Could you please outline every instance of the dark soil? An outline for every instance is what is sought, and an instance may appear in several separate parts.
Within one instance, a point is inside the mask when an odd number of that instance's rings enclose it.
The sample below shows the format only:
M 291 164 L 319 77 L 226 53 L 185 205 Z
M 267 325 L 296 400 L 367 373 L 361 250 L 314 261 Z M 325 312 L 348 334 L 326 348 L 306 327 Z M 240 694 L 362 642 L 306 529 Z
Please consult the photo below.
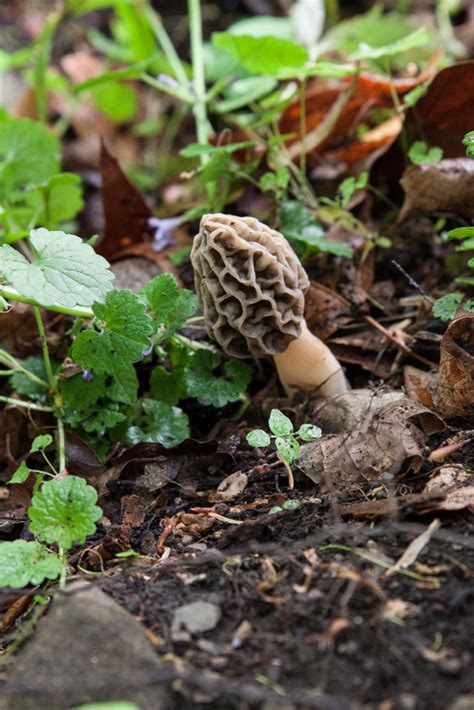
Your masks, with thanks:
M 223 524 L 217 547 L 175 558 L 147 568 L 132 563 L 101 583 L 102 588 L 143 622 L 152 631 L 158 654 L 164 658 L 180 659 L 203 671 L 218 674 L 206 701 L 220 708 L 257 707 L 253 703 L 255 685 L 275 691 L 275 698 L 284 698 L 299 707 L 447 708 L 455 697 L 473 691 L 474 623 L 474 540 L 469 517 L 446 518 L 419 558 L 418 574 L 414 578 L 400 572 L 386 577 L 386 569 L 356 553 L 395 561 L 429 521 L 384 521 L 376 525 L 335 521 L 332 513 L 321 511 L 319 504 L 305 504 L 299 510 L 286 511 L 232 528 Z M 223 616 L 214 630 L 186 641 L 172 641 L 171 626 L 174 610 L 195 600 L 208 600 L 220 606 Z M 186 699 L 177 696 L 176 708 L 204 707 L 197 693 Z M 345 545 L 353 550 L 323 549 L 325 545 Z M 244 622 L 248 633 L 239 641 L 238 629 Z

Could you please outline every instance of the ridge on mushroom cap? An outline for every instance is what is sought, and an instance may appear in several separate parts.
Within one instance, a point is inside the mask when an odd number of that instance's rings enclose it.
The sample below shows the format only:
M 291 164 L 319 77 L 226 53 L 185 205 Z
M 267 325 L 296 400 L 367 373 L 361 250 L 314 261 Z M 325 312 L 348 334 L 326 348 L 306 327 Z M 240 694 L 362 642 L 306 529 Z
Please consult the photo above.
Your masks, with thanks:
M 263 357 L 283 352 L 293 340 L 300 336 L 304 317 L 304 296 L 309 286 L 309 279 L 295 253 L 283 235 L 251 217 L 240 217 L 222 214 L 210 214 L 202 216 L 199 233 L 195 237 L 190 258 L 194 269 L 196 290 L 203 309 L 206 328 L 209 336 L 216 341 L 227 354 L 236 358 Z

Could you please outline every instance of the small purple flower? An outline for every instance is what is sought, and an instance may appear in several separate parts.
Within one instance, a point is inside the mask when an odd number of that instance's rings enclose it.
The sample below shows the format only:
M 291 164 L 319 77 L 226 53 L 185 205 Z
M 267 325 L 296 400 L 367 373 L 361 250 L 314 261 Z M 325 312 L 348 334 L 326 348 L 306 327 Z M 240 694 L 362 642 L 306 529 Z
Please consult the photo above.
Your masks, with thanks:
M 83 370 L 82 374 L 82 378 L 87 381 L 89 381 L 93 380 L 94 375 L 92 371 L 88 370 Z
M 178 86 L 178 82 L 172 77 L 169 75 L 165 73 L 160 73 L 157 77 L 157 81 L 158 81 L 165 86 L 169 87 L 170 88 L 175 88 Z
M 148 226 L 155 230 L 153 237 L 153 250 L 158 253 L 168 246 L 173 245 L 175 242 L 172 236 L 173 230 L 187 220 L 183 216 L 177 216 L 179 217 L 165 218 L 152 217 L 148 219 Z
M 151 354 L 152 351 L 154 346 L 154 342 L 153 342 L 152 338 L 148 337 L 148 340 L 150 344 L 148 348 L 142 352 L 142 357 L 144 358 Z

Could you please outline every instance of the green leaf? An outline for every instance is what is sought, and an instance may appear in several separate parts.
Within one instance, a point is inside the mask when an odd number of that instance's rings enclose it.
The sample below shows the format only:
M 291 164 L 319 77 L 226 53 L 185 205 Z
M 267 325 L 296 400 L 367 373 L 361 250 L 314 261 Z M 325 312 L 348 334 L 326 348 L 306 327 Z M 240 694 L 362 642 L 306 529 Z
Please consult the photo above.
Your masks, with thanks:
M 184 379 L 189 396 L 197 398 L 200 403 L 207 406 L 221 407 L 240 398 L 241 393 L 245 391 L 251 379 L 251 370 L 249 366 L 239 361 L 227 361 L 222 367 L 223 376 L 216 375 L 213 371 L 222 365 L 221 357 L 216 353 L 205 350 L 197 351 L 185 368 Z
M 276 448 L 284 460 L 290 464 L 294 462 L 298 457 L 300 449 L 300 445 L 294 437 L 288 436 L 283 437 L 277 437 L 275 441 Z
M 443 156 L 443 149 L 436 147 L 429 148 L 427 144 L 423 141 L 417 141 L 412 144 L 408 152 L 408 156 L 412 163 L 419 165 L 435 163 L 439 162 Z
M 77 421 L 87 433 L 102 433 L 109 429 L 111 429 L 127 419 L 127 415 L 120 411 L 118 403 L 112 402 L 101 404 L 98 408 L 92 408 L 83 412 L 78 413 Z
M 25 227 L 32 226 L 30 222 L 33 218 L 35 225 L 41 224 L 46 226 L 50 229 L 58 229 L 64 221 L 73 219 L 82 208 L 84 204 L 82 197 L 81 180 L 79 176 L 71 173 L 61 173 L 52 177 L 44 184 L 25 195 L 25 203 L 30 209 L 30 213 L 26 215 L 28 219 L 24 221 Z
M 25 461 L 22 461 L 19 467 L 7 483 L 12 484 L 19 484 L 23 483 L 28 479 L 31 472 L 27 465 Z
M 154 318 L 154 324 L 157 328 L 160 341 L 168 339 L 181 327 L 186 323 L 187 319 L 195 313 L 197 306 L 197 297 L 189 290 L 179 288 L 174 277 L 170 274 L 161 274 L 153 278 L 141 291 L 140 295 L 145 297 L 152 311 Z
M 269 426 L 272 433 L 278 436 L 284 436 L 288 435 L 292 433 L 294 429 L 293 425 L 290 419 L 286 416 L 278 409 L 272 409 L 270 414 L 269 421 Z
M 10 382 L 12 389 L 17 393 L 36 401 L 46 401 L 48 393 L 48 389 L 32 381 L 21 372 L 17 371 L 11 375 Z M 19 361 L 22 366 L 33 374 L 47 382 L 47 374 L 45 368 L 44 361 L 41 356 L 30 356 Z
M 43 306 L 59 305 L 63 307 L 90 306 L 93 302 L 102 300 L 111 288 L 111 282 L 115 276 L 110 272 L 108 262 L 78 237 L 61 231 L 51 231 L 42 228 L 30 231 L 30 241 L 36 253 L 35 262 L 30 262 L 18 251 L 8 245 L 0 246 L 0 262 L 3 275 L 22 296 L 32 299 Z
M 275 78 L 267 76 L 259 76 L 255 77 L 248 77 L 232 82 L 228 88 L 226 94 L 226 98 L 216 103 L 216 108 L 219 113 L 231 112 L 248 105 L 267 95 L 277 87 L 278 83 Z
M 93 405 L 105 394 L 105 375 L 99 375 L 95 374 L 91 380 L 84 379 L 82 375 L 78 374 L 73 377 L 59 378 L 58 383 L 58 388 L 66 405 L 73 409 L 84 409 Z
M 456 239 L 462 239 L 474 237 L 474 227 L 461 227 L 452 229 L 447 232 L 447 236 L 449 240 Z
M 287 500 L 281 506 L 283 510 L 285 510 L 298 509 L 300 506 L 300 502 L 296 500 Z
M 44 435 L 40 435 L 34 438 L 30 449 L 30 453 L 34 453 L 40 451 L 44 451 L 53 441 L 53 437 L 48 434 Z
M 138 104 L 137 94 L 131 86 L 123 83 L 113 81 L 109 81 L 93 88 L 92 95 L 96 106 L 100 111 L 113 120 L 117 122 L 123 122 L 131 120 L 137 112 Z
M 261 429 L 257 429 L 252 431 L 247 434 L 246 439 L 250 446 L 258 448 L 264 448 L 269 446 L 271 442 L 270 437 L 267 432 Z
M 0 202 L 8 202 L 15 194 L 44 182 L 60 170 L 60 147 L 58 139 L 50 133 L 43 124 L 27 119 L 10 119 L 2 122 L 0 133 Z
M 156 366 L 153 370 L 150 377 L 150 389 L 154 399 L 165 402 L 170 405 L 176 405 L 182 399 L 186 398 L 187 394 L 186 386 L 183 379 L 183 369 L 174 369 L 170 371 L 166 370 L 163 366 Z
M 466 155 L 470 157 L 474 157 L 474 131 L 469 131 L 464 137 L 462 141 L 463 145 L 467 146 L 466 147 Z
M 249 35 L 234 35 L 227 32 L 220 32 L 212 34 L 212 44 L 217 47 L 226 51 L 238 63 L 251 73 L 273 76 L 281 69 L 290 67 L 299 68 L 307 62 L 308 54 L 305 48 L 292 41 L 271 36 L 264 36 L 256 37 Z
M 22 588 L 30 584 L 39 585 L 46 579 L 56 579 L 60 574 L 62 567 L 62 563 L 58 555 L 50 552 L 40 543 L 33 541 L 28 542 L 22 539 L 9 542 L 0 542 L 0 587 Z
M 284 201 L 280 207 L 279 216 L 280 226 L 280 230 L 288 240 L 302 246 L 311 252 L 322 252 L 329 253 L 347 258 L 350 258 L 353 254 L 352 248 L 347 244 L 336 242 L 325 237 L 325 231 L 309 209 L 305 208 L 302 204 L 296 201 Z M 351 217 L 353 216 L 344 210 L 335 208 L 340 212 Z M 320 213 L 325 208 L 320 208 Z
M 390 44 L 383 46 L 371 46 L 365 42 L 361 42 L 357 50 L 350 55 L 350 59 L 354 61 L 379 59 L 383 57 L 387 57 L 397 55 L 427 44 L 430 38 L 426 28 L 420 27 L 406 36 L 395 41 Z
M 320 428 L 314 425 L 308 424 L 303 424 L 300 428 L 297 433 L 303 441 L 313 441 L 318 439 L 322 437 L 322 432 Z
M 142 442 L 152 442 L 159 443 L 167 448 L 171 448 L 179 444 L 190 436 L 188 417 L 178 407 L 172 407 L 164 402 L 160 402 L 149 399 L 143 400 L 143 408 L 146 418 L 140 426 L 129 427 L 127 434 L 127 439 L 129 443 L 134 444 Z
M 364 172 L 359 175 L 357 179 L 353 176 L 349 177 L 342 181 L 338 188 L 338 193 L 340 196 L 340 203 L 342 208 L 347 208 L 353 195 L 360 189 L 364 188 L 367 185 L 368 173 Z
M 127 290 L 113 290 L 108 293 L 104 304 L 95 303 L 92 308 L 93 312 L 102 323 L 102 328 L 101 332 L 89 329 L 79 334 L 74 341 L 71 350 L 73 359 L 85 369 L 92 371 L 96 374 L 111 374 L 116 375 L 129 367 L 130 363 L 141 360 L 149 345 L 149 337 L 152 331 L 151 318 L 145 313 L 146 306 L 138 296 Z
M 232 143 L 220 146 L 216 146 L 199 143 L 193 143 L 189 144 L 180 151 L 180 155 L 187 158 L 198 157 L 204 155 L 227 154 L 231 154 L 237 151 L 249 148 L 255 147 L 256 143 L 253 141 L 242 141 L 244 142 Z
M 136 370 L 131 364 L 129 367 L 116 373 L 110 383 L 107 382 L 107 395 L 112 401 L 128 404 L 132 404 L 136 401 L 138 389 L 138 380 Z
M 31 522 L 29 527 L 32 533 L 49 544 L 55 543 L 65 549 L 70 549 L 75 541 L 83 543 L 88 535 L 94 534 L 96 528 L 95 523 L 102 515 L 101 509 L 95 505 L 97 498 L 97 493 L 93 487 L 88 485 L 85 480 L 76 476 L 68 476 L 62 479 L 49 481 L 43 484 L 41 490 L 33 496 L 31 504 L 27 512 Z
M 432 307 L 433 316 L 441 320 L 450 320 L 454 318 L 457 310 L 461 303 L 463 297 L 461 293 L 457 292 L 448 294 L 436 300 Z

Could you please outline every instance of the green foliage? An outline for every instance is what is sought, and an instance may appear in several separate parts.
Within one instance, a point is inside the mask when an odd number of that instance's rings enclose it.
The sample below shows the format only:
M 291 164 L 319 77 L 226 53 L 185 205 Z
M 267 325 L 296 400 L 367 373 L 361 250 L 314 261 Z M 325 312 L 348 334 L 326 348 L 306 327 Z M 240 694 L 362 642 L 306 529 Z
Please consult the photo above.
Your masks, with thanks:
M 30 529 L 38 538 L 49 544 L 54 543 L 66 550 L 71 548 L 74 542 L 83 543 L 88 535 L 93 534 L 96 528 L 95 523 L 102 515 L 101 509 L 95 505 L 97 498 L 97 493 L 94 488 L 88 485 L 84 479 L 74 476 L 69 476 L 56 480 L 48 481 L 42 485 L 42 489 L 32 497 L 31 505 L 28 509 L 28 516 L 31 522 Z
M 99 322 L 99 333 L 92 326 L 77 336 L 72 346 L 71 352 L 73 359 L 85 369 L 97 374 L 109 373 L 117 375 L 132 363 L 141 360 L 150 343 L 149 338 L 152 331 L 151 319 L 145 312 L 146 307 L 139 297 L 127 290 L 109 292 L 103 304 L 95 303 L 92 310 Z
M 217 353 L 205 350 L 201 350 L 195 353 L 184 371 L 184 380 L 189 396 L 197 398 L 200 403 L 207 406 L 222 407 L 228 403 L 238 400 L 247 387 L 251 379 L 251 370 L 248 365 L 239 361 L 228 361 L 223 364 L 220 357 Z M 219 368 L 223 375 L 216 375 L 214 371 Z
M 287 201 L 280 206 L 279 215 L 280 230 L 283 234 L 296 248 L 304 259 L 315 253 L 329 253 L 348 258 L 352 257 L 353 251 L 350 246 L 326 238 L 323 228 L 310 211 L 299 202 L 295 201 Z
M 174 277 L 170 274 L 161 274 L 152 279 L 141 291 L 140 295 L 145 298 L 150 308 L 153 318 L 153 324 L 157 331 L 158 343 L 168 339 L 195 313 L 197 306 L 197 298 L 191 291 L 179 288 Z
M 22 461 L 19 467 L 7 483 L 12 484 L 21 484 L 25 482 L 29 478 L 31 471 L 28 467 L 25 461 Z
M 310 442 L 319 439 L 322 435 L 321 429 L 314 425 L 307 423 L 302 425 L 299 430 L 295 434 L 293 424 L 289 418 L 277 409 L 272 409 L 270 415 L 268 422 L 272 435 L 267 434 L 264 430 L 259 429 L 251 431 L 247 434 L 246 439 L 250 446 L 260 448 L 264 448 L 270 445 L 273 438 L 279 457 L 290 466 L 296 461 L 300 452 L 300 445 L 299 440 L 306 442 Z
M 237 35 L 226 32 L 213 33 L 212 43 L 215 47 L 225 50 L 235 61 L 251 73 L 272 76 L 280 69 L 291 67 L 296 70 L 308 61 L 308 54 L 305 48 L 292 41 L 272 36 L 263 36 L 255 37 L 251 35 Z
M 18 251 L 8 245 L 0 246 L 0 263 L 3 276 L 22 296 L 33 300 L 41 306 L 50 306 L 57 305 L 62 307 L 89 306 L 96 300 L 102 300 L 111 287 L 113 276 L 109 269 L 109 264 L 104 258 L 96 254 L 91 246 L 83 242 L 79 237 L 59 231 L 52 232 L 43 228 L 30 231 L 30 242 L 35 254 L 35 262 L 30 262 Z
M 145 399 L 142 404 L 144 415 L 138 421 L 138 425 L 129 428 L 127 432 L 127 439 L 130 444 L 134 444 L 142 442 L 148 442 L 159 443 L 168 449 L 176 446 L 190 436 L 189 424 L 187 415 L 183 413 L 181 409 L 173 407 L 166 403 L 149 399 Z
M 463 145 L 467 146 L 466 147 L 466 156 L 474 158 L 474 131 L 469 131 L 464 137 L 462 141 Z
M 9 119 L 1 123 L 0 138 L 0 202 L 11 202 L 20 198 L 23 191 L 28 190 L 45 182 L 59 172 L 60 160 L 60 148 L 59 141 L 41 124 L 28 119 Z
M 454 318 L 457 310 L 461 304 L 463 297 L 462 293 L 457 292 L 448 294 L 436 300 L 432 308 L 433 315 L 440 320 L 450 320 Z
M 438 147 L 430 147 L 423 141 L 417 141 L 412 144 L 408 152 L 408 156 L 412 163 L 418 165 L 436 163 L 440 161 L 443 157 L 443 150 Z
M 94 101 L 97 108 L 107 116 L 118 123 L 131 120 L 137 112 L 138 104 L 137 94 L 132 87 L 126 84 L 115 81 L 110 81 L 95 87 L 92 91 Z
M 10 384 L 13 390 L 19 394 L 28 397 L 32 400 L 37 401 L 46 401 L 47 397 L 47 389 L 40 384 L 28 378 L 21 370 L 18 370 L 10 376 Z M 38 377 L 46 381 L 47 376 L 43 358 L 36 356 L 29 356 L 22 360 L 18 361 L 22 367 Z
M 59 172 L 60 162 L 60 150 L 59 141 L 42 125 L 27 119 L 7 119 L 2 122 L 0 134 L 0 202 L 3 212 L 2 221 L 5 241 L 12 242 L 27 235 L 32 227 L 40 225 L 57 230 L 66 221 L 74 218 L 83 205 L 81 181 L 77 175 Z
M 30 584 L 39 585 L 46 579 L 54 579 L 58 577 L 61 571 L 62 563 L 58 555 L 49 551 L 40 543 L 33 541 L 28 542 L 22 539 L 9 542 L 0 542 L 0 587 L 8 586 L 14 588 L 21 588 Z
M 350 58 L 354 61 L 369 60 L 375 60 L 384 57 L 391 57 L 402 54 L 420 46 L 424 46 L 429 41 L 429 35 L 426 27 L 420 27 L 406 36 L 394 41 L 388 45 L 382 46 L 371 46 L 364 42 L 360 43 L 357 50 L 351 54 Z
M 257 448 L 265 448 L 269 446 L 271 442 L 270 435 L 269 437 L 268 433 L 261 429 L 257 429 L 248 433 L 246 439 L 250 446 Z

